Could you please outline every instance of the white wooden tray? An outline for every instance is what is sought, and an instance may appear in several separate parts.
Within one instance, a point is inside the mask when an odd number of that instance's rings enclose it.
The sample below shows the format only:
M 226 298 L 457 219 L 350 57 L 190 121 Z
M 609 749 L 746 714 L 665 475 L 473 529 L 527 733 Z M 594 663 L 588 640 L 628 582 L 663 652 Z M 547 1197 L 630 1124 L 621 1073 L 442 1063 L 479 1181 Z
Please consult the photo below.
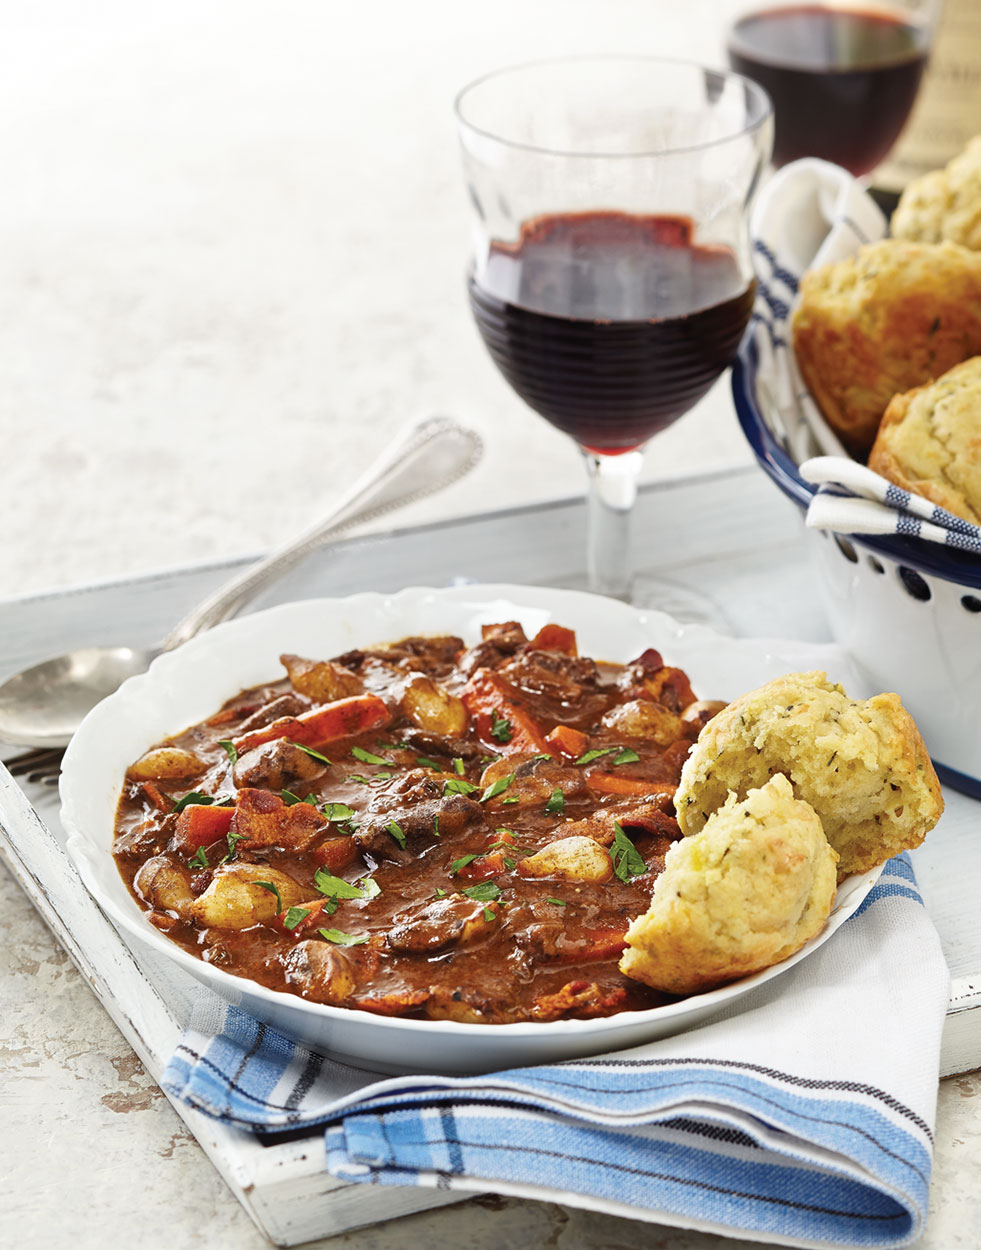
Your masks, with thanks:
M 819 641 L 828 637 L 803 550 L 796 514 L 754 467 L 672 483 L 642 492 L 638 507 L 638 547 L 647 570 L 709 594 L 735 634 L 794 637 Z M 183 1031 L 197 984 L 164 961 L 137 960 L 82 886 L 63 848 L 56 792 L 36 786 L 21 787 L 0 766 L 0 853 L 152 1075 L 157 1079 Z M 303 597 L 472 579 L 580 586 L 584 519 L 579 501 L 465 519 L 450 526 L 432 526 L 347 541 L 311 559 L 254 606 Z M 269 1147 L 179 1105 L 174 1106 L 255 1222 L 276 1244 L 288 1246 L 460 1199 L 436 1191 L 346 1185 L 325 1176 L 321 1133 Z M 151 643 L 235 566 L 225 563 L 0 603 L 0 680 L 25 665 L 75 645 L 105 642 Z M 919 879 L 954 978 L 940 1067 L 944 1076 L 981 1067 L 981 931 L 976 923 L 976 885 L 981 875 L 981 805 L 948 791 L 948 810 L 936 833 L 914 856 Z

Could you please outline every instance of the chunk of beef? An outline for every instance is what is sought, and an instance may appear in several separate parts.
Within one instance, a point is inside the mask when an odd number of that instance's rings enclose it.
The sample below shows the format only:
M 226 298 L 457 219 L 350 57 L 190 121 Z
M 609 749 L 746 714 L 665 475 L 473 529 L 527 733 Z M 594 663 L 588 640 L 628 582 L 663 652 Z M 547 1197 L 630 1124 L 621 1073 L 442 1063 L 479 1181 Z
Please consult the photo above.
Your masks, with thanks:
M 309 704 L 294 694 L 287 693 L 264 705 L 236 727 L 236 737 L 264 727 L 281 718 L 297 716 L 309 709 Z
M 506 622 L 497 625 L 483 626 L 482 631 L 482 641 L 469 649 L 460 657 L 458 667 L 465 675 L 470 676 L 480 667 L 495 668 L 508 657 L 515 655 L 519 648 L 527 644 L 528 640 L 519 622 Z
M 460 758 L 466 761 L 479 759 L 483 752 L 480 746 L 475 742 L 450 736 L 428 732 L 421 729 L 409 728 L 399 732 L 400 739 L 413 748 L 431 756 L 441 757 L 447 759 Z
M 399 834 L 406 839 L 406 848 L 434 842 L 439 836 L 459 834 L 467 825 L 479 823 L 483 820 L 483 812 L 479 804 L 460 794 L 440 795 L 438 797 L 426 798 L 407 806 L 396 806 L 380 811 L 368 811 L 353 835 L 355 842 L 362 851 L 378 859 L 406 862 L 411 856 L 411 851 L 401 849 L 399 838 L 394 835 L 391 826 L 397 825 Z

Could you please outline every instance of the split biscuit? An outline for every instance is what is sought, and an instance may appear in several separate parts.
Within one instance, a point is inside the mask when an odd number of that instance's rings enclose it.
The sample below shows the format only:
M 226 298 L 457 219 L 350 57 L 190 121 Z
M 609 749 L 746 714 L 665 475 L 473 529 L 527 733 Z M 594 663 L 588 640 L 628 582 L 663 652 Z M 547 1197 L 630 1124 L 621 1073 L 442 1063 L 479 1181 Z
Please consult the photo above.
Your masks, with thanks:
M 981 352 L 981 254 L 948 242 L 937 244 L 888 239 L 865 246 L 855 256 L 807 272 L 801 281 L 799 302 L 792 323 L 795 356 L 803 378 L 826 419 L 850 453 L 864 460 L 873 444 L 882 415 L 893 396 L 931 381 L 952 367 Z
M 733 791 L 741 798 L 779 772 L 788 776 L 796 796 L 810 804 L 820 816 L 827 839 L 839 855 L 838 878 L 868 870 L 906 849 L 919 845 L 944 811 L 938 780 L 918 730 L 895 693 L 882 693 L 866 701 L 852 700 L 822 672 L 790 673 L 736 699 L 705 726 L 685 763 L 675 799 L 679 824 L 685 835 L 697 833 Z
M 821 930 L 829 916 L 836 891 L 836 853 L 829 845 L 819 817 L 810 805 L 795 798 L 789 780 L 778 773 L 759 789 L 750 789 L 743 801 L 731 792 L 723 806 L 711 814 L 700 832 L 675 843 L 666 855 L 665 866 L 655 885 L 650 910 L 630 924 L 620 968 L 627 975 L 657 989 L 679 995 L 699 992 L 766 968 L 797 951 Z

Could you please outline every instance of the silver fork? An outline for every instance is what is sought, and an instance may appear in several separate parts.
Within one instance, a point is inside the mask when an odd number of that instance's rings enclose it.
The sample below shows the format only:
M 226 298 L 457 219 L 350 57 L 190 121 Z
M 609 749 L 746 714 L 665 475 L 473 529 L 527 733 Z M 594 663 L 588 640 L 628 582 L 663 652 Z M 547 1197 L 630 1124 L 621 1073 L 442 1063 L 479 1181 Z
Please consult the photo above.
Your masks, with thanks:
M 65 748 L 38 748 L 10 758 L 2 762 L 13 777 L 23 778 L 26 782 L 54 788 L 58 783 Z

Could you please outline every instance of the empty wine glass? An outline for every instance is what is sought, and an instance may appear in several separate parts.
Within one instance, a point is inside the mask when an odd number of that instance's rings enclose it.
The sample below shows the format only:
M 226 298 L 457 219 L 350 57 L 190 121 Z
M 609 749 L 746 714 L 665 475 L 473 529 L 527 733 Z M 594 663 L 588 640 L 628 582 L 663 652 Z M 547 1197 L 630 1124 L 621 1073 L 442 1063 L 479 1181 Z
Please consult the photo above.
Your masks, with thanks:
M 471 306 L 485 345 L 509 384 L 538 414 L 577 440 L 589 471 L 590 497 L 587 567 L 591 589 L 622 598 L 631 597 L 629 521 L 646 442 L 689 410 L 732 361 L 750 315 L 755 291 L 745 209 L 771 152 L 771 108 L 765 92 L 746 78 L 684 62 L 630 56 L 566 58 L 500 70 L 464 88 L 455 102 L 464 166 L 472 206 L 473 246 L 468 281 Z

